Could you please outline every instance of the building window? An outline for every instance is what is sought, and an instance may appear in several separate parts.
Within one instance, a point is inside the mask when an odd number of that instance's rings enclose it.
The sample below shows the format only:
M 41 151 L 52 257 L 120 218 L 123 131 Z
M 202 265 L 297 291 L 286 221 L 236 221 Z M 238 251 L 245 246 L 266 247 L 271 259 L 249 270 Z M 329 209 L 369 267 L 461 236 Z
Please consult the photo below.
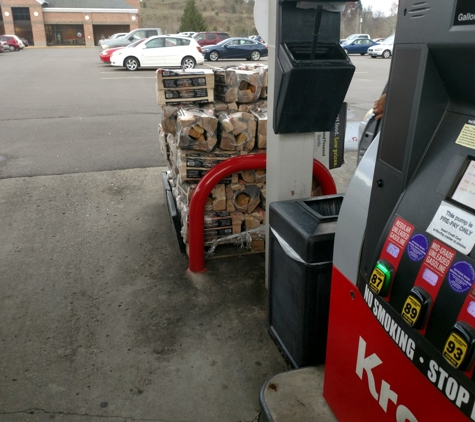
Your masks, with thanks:
M 30 21 L 30 11 L 28 7 L 12 7 L 12 13 L 14 22 L 17 21 Z
M 15 35 L 27 41 L 29 45 L 34 45 L 33 35 L 32 28 L 31 24 L 30 11 L 28 7 L 12 7 L 12 16 L 13 18 Z
M 47 45 L 51 46 L 58 45 L 68 45 L 72 46 L 79 45 L 85 45 L 84 26 L 75 24 L 67 25 L 57 24 L 59 25 L 49 24 L 45 24 L 45 30 L 47 42 Z

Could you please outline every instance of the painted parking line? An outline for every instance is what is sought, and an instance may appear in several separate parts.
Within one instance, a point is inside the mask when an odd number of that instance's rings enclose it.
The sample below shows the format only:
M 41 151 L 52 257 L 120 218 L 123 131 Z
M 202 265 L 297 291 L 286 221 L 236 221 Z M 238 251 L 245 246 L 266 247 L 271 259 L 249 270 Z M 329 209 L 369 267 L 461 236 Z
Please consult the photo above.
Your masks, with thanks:
M 113 77 L 107 78 L 109 77 L 103 78 L 101 78 L 101 80 L 116 79 L 156 79 L 156 77 L 129 77 L 125 76 L 123 77 Z

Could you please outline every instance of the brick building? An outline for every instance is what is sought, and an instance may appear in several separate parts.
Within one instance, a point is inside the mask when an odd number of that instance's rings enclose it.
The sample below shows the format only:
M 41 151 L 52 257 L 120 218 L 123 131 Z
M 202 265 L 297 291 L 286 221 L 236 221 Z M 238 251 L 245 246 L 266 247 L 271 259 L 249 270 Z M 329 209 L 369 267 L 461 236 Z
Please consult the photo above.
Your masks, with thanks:
M 119 32 L 127 32 L 140 27 L 140 6 L 141 0 L 27 0 L 0 0 L 0 34 L 14 34 L 22 38 L 27 39 L 30 45 L 41 46 L 55 46 L 59 45 L 82 46 L 92 46 L 97 45 L 102 36 L 106 37 Z

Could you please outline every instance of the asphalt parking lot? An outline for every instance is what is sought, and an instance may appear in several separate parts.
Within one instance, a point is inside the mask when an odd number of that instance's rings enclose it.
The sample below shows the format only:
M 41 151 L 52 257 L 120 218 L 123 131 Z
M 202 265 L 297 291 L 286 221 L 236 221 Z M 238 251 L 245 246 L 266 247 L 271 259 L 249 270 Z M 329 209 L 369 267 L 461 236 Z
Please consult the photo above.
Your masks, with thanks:
M 154 70 L 131 72 L 111 68 L 98 60 L 99 49 L 73 48 L 35 49 L 0 55 L 2 78 L 15 82 L 0 85 L 0 219 L 1 297 L 0 421 L 13 422 L 58 420 L 62 422 L 137 421 L 173 422 L 256 421 L 259 414 L 259 390 L 267 378 L 288 368 L 266 331 L 266 291 L 264 281 L 264 257 L 259 255 L 207 261 L 207 274 L 187 274 L 187 257 L 180 254 L 167 214 L 160 175 L 165 163 L 157 143 L 157 127 L 160 119 L 155 97 Z M 356 56 L 358 89 L 349 93 L 351 111 L 356 118 L 368 109 L 385 84 L 389 62 Z M 359 86 L 366 80 L 371 87 Z
M 78 173 L 164 166 L 165 162 L 157 147 L 157 127 L 160 120 L 155 91 L 155 70 L 147 69 L 131 72 L 104 64 L 99 59 L 99 49 L 72 48 L 26 49 L 24 51 L 0 55 L 3 79 L 11 82 L 0 85 L 2 101 L 0 105 L 0 118 L 1 126 L 0 141 L 2 146 L 0 172 L 0 178 L 28 176 Z M 367 56 L 352 55 L 352 59 L 357 69 L 347 97 L 349 105 L 348 120 L 359 121 L 380 94 L 387 80 L 390 60 L 371 59 Z M 205 61 L 205 65 L 224 66 L 232 62 L 219 61 L 215 63 Z M 268 58 L 263 59 L 259 62 L 266 63 Z

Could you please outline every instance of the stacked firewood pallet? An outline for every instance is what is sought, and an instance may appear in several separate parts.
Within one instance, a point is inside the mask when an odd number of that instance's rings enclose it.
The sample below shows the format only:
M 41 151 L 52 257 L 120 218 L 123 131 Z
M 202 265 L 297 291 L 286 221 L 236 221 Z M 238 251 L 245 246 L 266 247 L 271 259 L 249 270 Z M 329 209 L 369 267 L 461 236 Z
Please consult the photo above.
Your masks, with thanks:
M 181 239 L 188 245 L 188 219 L 190 202 L 197 185 L 206 173 L 216 165 L 232 157 L 241 155 L 265 153 L 267 138 L 267 66 L 255 65 L 241 65 L 232 68 L 207 70 L 174 70 L 158 69 L 157 74 L 157 100 L 162 110 L 162 118 L 159 128 L 159 141 L 162 152 L 168 163 L 168 178 L 181 220 Z M 208 257 L 216 254 L 217 245 L 228 244 L 240 246 L 233 253 L 264 252 L 266 208 L 266 170 L 255 169 L 231 174 L 214 187 L 206 202 L 204 227 L 205 233 L 205 247 Z

